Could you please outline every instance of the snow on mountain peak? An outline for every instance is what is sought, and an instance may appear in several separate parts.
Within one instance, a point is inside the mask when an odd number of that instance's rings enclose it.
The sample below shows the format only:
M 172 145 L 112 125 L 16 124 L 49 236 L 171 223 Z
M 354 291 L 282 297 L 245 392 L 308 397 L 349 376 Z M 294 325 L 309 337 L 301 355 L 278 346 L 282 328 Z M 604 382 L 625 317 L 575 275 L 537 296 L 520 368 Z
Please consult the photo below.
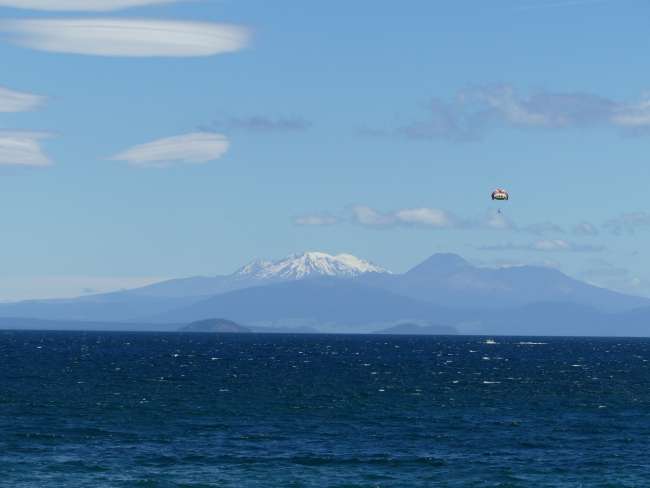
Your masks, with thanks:
M 349 254 L 339 254 L 335 256 L 326 253 L 313 251 L 292 255 L 277 261 L 255 260 L 236 272 L 237 275 L 260 279 L 301 279 L 316 276 L 353 277 L 366 273 L 387 273 L 388 271 L 378 266 Z
M 272 264 L 272 262 L 265 260 L 258 259 L 251 262 L 240 269 L 235 273 L 238 275 L 255 275 L 260 272 L 264 270 L 264 269 Z

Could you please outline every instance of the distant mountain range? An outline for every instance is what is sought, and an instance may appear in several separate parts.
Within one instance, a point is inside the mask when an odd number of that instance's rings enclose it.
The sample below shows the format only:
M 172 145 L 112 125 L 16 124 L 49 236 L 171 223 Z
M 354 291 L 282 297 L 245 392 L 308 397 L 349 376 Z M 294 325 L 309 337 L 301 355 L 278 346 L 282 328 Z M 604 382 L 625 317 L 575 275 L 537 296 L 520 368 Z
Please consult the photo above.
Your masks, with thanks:
M 318 278 L 320 279 L 299 280 L 247 288 L 220 294 L 200 300 L 188 306 L 147 318 L 146 321 L 184 323 L 219 314 L 241 323 L 262 326 L 307 326 L 330 332 L 370 332 L 381 326 L 386 326 L 407 320 L 428 322 L 436 320 L 443 309 L 431 303 L 419 301 L 378 288 L 363 285 L 352 281 L 333 278 Z
M 459 308 L 500 309 L 518 307 L 537 302 L 567 302 L 590 306 L 604 311 L 615 312 L 650 305 L 650 299 L 626 295 L 587 284 L 569 277 L 558 270 L 546 267 L 524 266 L 495 268 L 475 267 L 456 254 L 435 254 L 405 273 L 392 275 L 383 274 L 367 275 L 359 278 L 359 282 L 391 291 L 398 294 L 448 307 Z
M 333 256 L 322 252 L 309 252 L 290 256 L 278 261 L 253 261 L 230 275 L 171 280 L 136 289 L 63 300 L 39 300 L 0 305 L 0 317 L 101 323 L 114 322 L 136 324 L 182 324 L 214 317 L 224 317 L 254 328 L 271 327 L 279 331 L 291 327 L 329 332 L 372 332 L 406 323 L 428 330 L 435 325 L 460 333 L 558 335 L 650 335 L 650 299 L 622 294 L 576 280 L 554 269 L 531 266 L 500 268 L 475 267 L 455 254 L 436 254 L 403 274 L 393 274 L 377 265 L 347 254 Z
M 334 256 L 320 252 L 307 252 L 302 254 L 296 254 L 275 262 L 261 260 L 257 260 L 245 266 L 235 273 L 236 276 L 259 280 L 298 280 L 318 276 L 324 276 L 344 278 L 349 277 L 355 277 L 366 274 L 389 274 L 388 271 L 374 264 L 349 254 L 341 254 Z

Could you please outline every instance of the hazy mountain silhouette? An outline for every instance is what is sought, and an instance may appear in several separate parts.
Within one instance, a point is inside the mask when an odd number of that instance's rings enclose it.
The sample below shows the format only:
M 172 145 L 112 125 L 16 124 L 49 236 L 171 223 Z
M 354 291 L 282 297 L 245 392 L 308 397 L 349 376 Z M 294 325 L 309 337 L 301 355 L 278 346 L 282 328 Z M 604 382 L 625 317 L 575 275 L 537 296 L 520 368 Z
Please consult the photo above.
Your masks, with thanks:
M 435 254 L 404 274 L 363 276 L 359 277 L 357 281 L 373 286 L 377 286 L 402 295 L 454 308 L 479 308 L 500 309 L 517 307 L 537 302 L 569 302 L 593 307 L 600 310 L 614 312 L 650 305 L 650 299 L 627 295 L 591 285 L 569 277 L 558 270 L 544 267 L 524 266 L 497 268 L 483 268 L 473 266 L 459 256 L 452 254 Z
M 105 321 L 138 321 L 140 317 L 145 317 L 168 310 L 173 310 L 196 301 L 197 297 L 162 297 L 134 294 L 126 291 L 106 294 L 85 296 L 73 299 L 45 300 L 34 300 L 11 303 L 0 304 L 0 317 L 18 317 L 37 318 L 46 320 Z
M 237 322 L 255 325 L 300 325 L 316 326 L 319 330 L 369 331 L 378 324 L 392 324 L 397 321 L 412 320 L 434 321 L 441 317 L 448 320 L 456 320 L 457 314 L 432 304 L 418 301 L 383 290 L 339 279 L 313 279 L 268 285 L 229 292 L 199 301 L 189 306 L 147 318 L 159 322 L 190 322 L 219 314 Z
M 0 317 L 17 317 L 50 320 L 68 320 L 102 322 L 187 323 L 212 317 L 223 317 L 255 327 L 273 327 L 277 330 L 305 327 L 328 331 L 371 332 L 406 322 L 442 324 L 462 332 L 517 334 L 606 335 L 650 335 L 650 299 L 627 295 L 584 283 L 553 269 L 530 266 L 499 268 L 476 267 L 455 254 L 436 254 L 402 274 L 391 274 L 371 263 L 347 254 L 335 256 L 315 252 L 291 256 L 279 261 L 255 261 L 228 276 L 200 277 L 171 280 L 132 290 L 61 300 L 42 300 L 0 305 Z

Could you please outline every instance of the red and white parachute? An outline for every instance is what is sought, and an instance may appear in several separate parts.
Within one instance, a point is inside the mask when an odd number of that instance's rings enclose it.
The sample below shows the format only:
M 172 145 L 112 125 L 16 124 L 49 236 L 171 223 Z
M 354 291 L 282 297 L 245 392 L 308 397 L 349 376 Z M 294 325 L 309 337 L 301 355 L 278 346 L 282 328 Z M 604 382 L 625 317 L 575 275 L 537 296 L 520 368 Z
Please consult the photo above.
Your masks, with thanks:
M 498 188 L 492 192 L 491 196 L 492 200 L 509 200 L 509 195 L 507 191 L 501 188 Z

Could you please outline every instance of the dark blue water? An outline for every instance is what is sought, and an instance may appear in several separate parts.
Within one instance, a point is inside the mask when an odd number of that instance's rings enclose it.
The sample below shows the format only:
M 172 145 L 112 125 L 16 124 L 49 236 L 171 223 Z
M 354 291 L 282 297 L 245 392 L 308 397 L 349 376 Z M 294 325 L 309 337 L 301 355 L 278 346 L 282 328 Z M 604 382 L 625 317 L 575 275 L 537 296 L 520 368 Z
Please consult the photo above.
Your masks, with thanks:
M 0 332 L 0 485 L 15 487 L 324 487 L 458 487 L 637 487 L 650 485 L 650 339 L 496 338 L 498 344 L 487 344 L 479 337 L 426 337 L 157 334 L 30 332 Z

